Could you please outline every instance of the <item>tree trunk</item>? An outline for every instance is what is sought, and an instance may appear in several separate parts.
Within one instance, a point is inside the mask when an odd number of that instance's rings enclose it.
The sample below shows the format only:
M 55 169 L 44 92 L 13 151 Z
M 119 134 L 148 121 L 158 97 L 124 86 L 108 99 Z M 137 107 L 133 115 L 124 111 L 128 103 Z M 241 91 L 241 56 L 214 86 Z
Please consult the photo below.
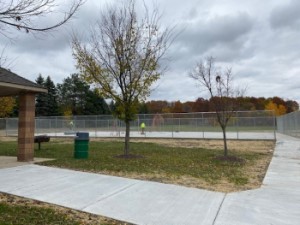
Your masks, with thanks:
M 224 156 L 227 157 L 228 155 L 227 142 L 226 131 L 226 127 L 222 127 L 223 136 L 224 148 Z
M 124 155 L 128 156 L 129 154 L 129 150 L 130 134 L 130 121 L 127 121 L 125 122 L 126 126 L 125 140 Z

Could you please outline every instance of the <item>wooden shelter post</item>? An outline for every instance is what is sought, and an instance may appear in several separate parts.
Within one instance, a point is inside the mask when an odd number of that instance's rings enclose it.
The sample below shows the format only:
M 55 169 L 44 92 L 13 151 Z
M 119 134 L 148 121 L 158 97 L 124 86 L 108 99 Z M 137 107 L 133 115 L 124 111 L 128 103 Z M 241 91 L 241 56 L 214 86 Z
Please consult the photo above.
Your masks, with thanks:
M 18 161 L 33 161 L 34 153 L 34 142 L 35 120 L 35 93 L 21 93 L 19 96 L 19 113 L 18 136 L 18 150 L 17 157 Z
M 19 113 L 18 136 L 17 159 L 19 161 L 33 161 L 34 153 L 34 143 L 35 121 L 35 95 L 39 93 L 47 93 L 47 89 L 14 73 L 9 70 L 0 67 L 0 97 L 15 96 L 19 96 Z

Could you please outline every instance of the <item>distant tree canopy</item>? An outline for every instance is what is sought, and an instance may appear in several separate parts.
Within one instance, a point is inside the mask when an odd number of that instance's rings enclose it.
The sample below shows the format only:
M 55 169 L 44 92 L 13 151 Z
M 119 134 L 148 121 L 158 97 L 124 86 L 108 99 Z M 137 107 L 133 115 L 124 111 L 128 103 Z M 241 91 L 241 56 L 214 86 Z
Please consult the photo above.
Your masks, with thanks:
M 282 104 L 277 104 L 272 101 L 269 101 L 267 105 L 265 107 L 266 110 L 270 110 L 274 111 L 275 115 L 278 116 L 283 115 L 285 114 L 287 110 L 285 106 Z
M 36 116 L 56 116 L 63 115 L 67 116 L 78 115 L 90 115 L 109 114 L 110 112 L 109 108 L 103 97 L 101 97 L 97 90 L 91 88 L 85 81 L 80 78 L 78 74 L 73 74 L 69 77 L 65 78 L 61 84 L 55 85 L 50 76 L 45 79 L 41 74 L 36 78 L 36 83 L 48 89 L 48 93 L 44 93 L 36 95 Z
M 213 112 L 214 110 L 213 105 L 212 107 L 211 99 L 205 99 L 200 97 L 193 101 L 181 102 L 179 101 L 171 102 L 159 100 L 155 101 L 153 100 L 146 102 L 148 112 L 153 114 L 158 113 L 176 113 L 182 112 L 182 113 L 205 112 Z M 238 111 L 269 110 L 278 111 L 277 107 L 280 107 L 280 113 L 276 115 L 281 115 L 287 113 L 293 112 L 299 110 L 299 105 L 296 101 L 290 100 L 286 100 L 286 101 L 279 97 L 276 96 L 271 98 L 257 97 L 238 97 L 239 106 Z
M 60 116 L 64 115 L 68 116 L 77 115 L 93 115 L 110 114 L 117 109 L 115 102 L 110 101 L 108 105 L 102 96 L 94 89 L 89 86 L 85 81 L 80 78 L 78 74 L 73 74 L 63 80 L 63 83 L 55 85 L 50 76 L 44 78 L 41 74 L 36 78 L 36 83 L 48 89 L 48 94 L 44 93 L 36 95 L 36 116 Z M 193 101 L 189 101 L 185 102 L 177 101 L 172 102 L 160 100 L 156 100 L 147 101 L 143 103 L 139 103 L 138 110 L 138 114 L 186 113 L 201 112 L 213 112 L 214 109 L 211 103 L 211 99 L 205 99 L 200 97 Z M 237 100 L 240 104 L 238 110 L 243 111 L 266 110 L 274 110 L 276 115 L 281 115 L 299 110 L 299 104 L 293 100 L 284 100 L 281 98 L 276 96 L 271 98 L 257 97 L 241 97 Z M 0 98 L 0 118 L 13 116 L 14 117 L 18 116 L 18 98 L 14 97 L 9 97 L 5 98 Z
M 63 80 L 63 83 L 55 85 L 50 76 L 44 78 L 40 73 L 35 82 L 48 89 L 48 94 L 44 93 L 36 95 L 36 116 L 60 116 L 64 115 L 68 116 L 77 115 L 93 115 L 110 114 L 117 109 L 115 102 L 110 101 L 108 105 L 102 96 L 94 89 L 93 89 L 83 80 L 76 74 L 73 74 Z M 193 101 L 182 102 L 178 101 L 172 102 L 160 100 L 153 100 L 138 104 L 138 114 L 188 113 L 201 112 L 213 112 L 214 109 L 211 103 L 211 99 L 205 99 L 200 97 Z M 299 105 L 296 101 L 290 100 L 284 100 L 281 98 L 276 96 L 271 98 L 257 97 L 242 97 L 237 100 L 240 104 L 238 110 L 243 111 L 266 110 L 274 110 L 276 115 L 281 115 L 299 110 Z M 0 98 L 0 118 L 13 116 L 14 117 L 18 116 L 18 98 L 14 97 L 8 97 L 4 98 Z

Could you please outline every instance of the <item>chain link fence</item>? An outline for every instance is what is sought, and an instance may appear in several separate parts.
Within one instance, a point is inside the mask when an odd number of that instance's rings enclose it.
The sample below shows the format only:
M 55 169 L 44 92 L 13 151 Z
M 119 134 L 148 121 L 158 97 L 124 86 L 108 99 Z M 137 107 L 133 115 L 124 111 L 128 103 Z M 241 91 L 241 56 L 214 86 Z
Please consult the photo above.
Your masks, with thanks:
M 151 114 L 138 114 L 135 120 L 131 122 L 131 137 L 158 137 L 171 138 L 222 138 L 222 132 L 217 120 L 216 113 L 209 112 L 205 113 Z M 95 115 L 91 116 L 54 117 L 37 117 L 35 121 L 35 135 L 45 134 L 51 136 L 62 136 L 75 135 L 76 132 L 81 131 L 89 132 L 91 137 L 120 137 L 125 135 L 125 123 L 117 119 L 110 115 Z M 230 139 L 276 139 L 275 130 L 275 118 L 272 111 L 241 111 L 235 113 L 228 123 L 227 130 L 227 137 Z M 5 119 L 0 119 L 0 135 L 5 136 L 17 136 L 18 132 L 18 118 L 7 118 Z M 142 136 L 140 126 L 141 122 L 146 124 L 146 133 Z
M 0 136 L 6 136 L 6 119 L 1 119 L 0 117 Z
M 296 111 L 296 112 L 291 113 L 281 116 L 277 118 L 277 129 L 279 133 L 282 133 L 291 136 L 299 138 L 300 136 L 300 111 Z

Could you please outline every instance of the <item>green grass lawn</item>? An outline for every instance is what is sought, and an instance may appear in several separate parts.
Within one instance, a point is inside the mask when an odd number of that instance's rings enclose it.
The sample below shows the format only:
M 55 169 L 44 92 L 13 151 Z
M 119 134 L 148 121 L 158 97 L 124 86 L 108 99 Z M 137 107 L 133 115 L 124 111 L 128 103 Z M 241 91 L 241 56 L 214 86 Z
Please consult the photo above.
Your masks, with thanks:
M 12 195 L 6 194 L 0 192 L 0 224 L 3 225 L 118 225 L 131 225 L 127 223 L 88 213 L 82 212 L 72 209 L 66 208 L 59 206 L 41 202 L 29 199 Z
M 12 205 L 5 203 L 0 203 L 0 225 L 9 225 L 13 224 L 24 225 L 30 224 L 31 225 L 38 225 L 43 224 L 52 225 L 80 225 L 80 223 L 75 220 L 69 219 L 66 215 L 59 213 L 55 212 L 55 210 L 48 208 L 43 208 L 32 206 L 26 206 Z
M 222 180 L 238 186 L 248 184 L 248 176 L 246 168 L 264 155 L 258 153 L 250 152 L 244 152 L 230 151 L 230 153 L 244 159 L 246 163 L 220 161 L 215 159 L 218 156 L 222 156 L 223 150 L 216 150 L 200 148 L 191 148 L 169 147 L 152 143 L 131 143 L 131 154 L 142 155 L 144 158 L 132 159 L 125 159 L 114 157 L 123 154 L 123 143 L 116 141 L 107 141 L 103 142 L 91 141 L 89 148 L 89 159 L 74 159 L 73 154 L 74 145 L 73 142 L 65 143 L 59 140 L 53 141 L 49 143 L 42 143 L 42 150 L 38 150 L 36 145 L 35 157 L 53 158 L 57 160 L 40 163 L 43 165 L 68 168 L 78 170 L 97 172 L 108 171 L 116 173 L 160 174 L 169 178 L 178 178 L 182 176 L 190 176 L 194 178 L 201 179 L 212 185 L 217 184 Z M 16 142 L 0 142 L 0 155 L 16 155 Z

